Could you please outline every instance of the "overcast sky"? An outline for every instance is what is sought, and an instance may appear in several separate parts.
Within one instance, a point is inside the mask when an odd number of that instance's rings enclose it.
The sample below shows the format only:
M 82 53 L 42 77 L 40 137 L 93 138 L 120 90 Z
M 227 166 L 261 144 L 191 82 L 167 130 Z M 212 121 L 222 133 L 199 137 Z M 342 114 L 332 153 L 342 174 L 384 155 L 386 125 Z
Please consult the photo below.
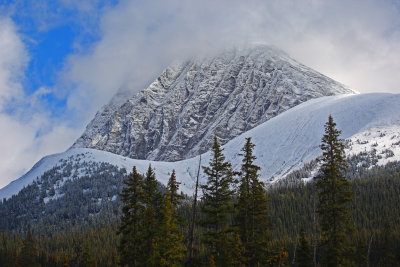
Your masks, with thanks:
M 82 132 L 97 110 L 108 101 L 119 88 L 129 86 L 139 91 L 152 80 L 174 59 L 216 51 L 234 46 L 246 46 L 256 43 L 270 44 L 282 49 L 298 61 L 362 93 L 377 92 L 400 93 L 400 0 L 374 0 L 287 0 L 246 0 L 206 1 L 159 0 L 145 1 L 105 0 L 13 1 L 5 0 L 0 5 L 0 153 L 0 188 L 24 173 L 43 156 L 66 150 Z

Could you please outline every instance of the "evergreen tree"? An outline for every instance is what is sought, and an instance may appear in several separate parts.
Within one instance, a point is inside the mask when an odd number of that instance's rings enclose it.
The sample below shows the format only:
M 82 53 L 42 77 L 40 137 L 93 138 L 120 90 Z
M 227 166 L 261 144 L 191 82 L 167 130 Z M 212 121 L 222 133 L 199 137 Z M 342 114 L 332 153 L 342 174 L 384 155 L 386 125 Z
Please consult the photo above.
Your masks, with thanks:
M 233 211 L 232 200 L 234 192 L 232 188 L 232 169 L 230 163 L 226 162 L 221 148 L 215 136 L 212 148 L 213 156 L 209 163 L 209 167 L 203 167 L 204 173 L 208 176 L 207 184 L 201 186 L 203 193 L 202 201 L 203 200 L 201 209 L 203 216 L 201 224 L 204 228 L 202 239 L 203 243 L 206 245 L 209 259 L 210 262 L 215 262 L 217 266 L 224 263 L 221 250 L 226 245 L 220 243 L 228 239 L 224 237 L 231 231 L 231 223 L 230 216 Z
M 318 192 L 318 196 L 319 200 L 317 212 L 319 215 L 319 221 L 321 232 L 322 244 L 325 248 L 326 255 L 324 258 L 326 266 L 334 266 L 351 265 L 346 259 L 346 253 L 350 252 L 351 248 L 349 244 L 349 234 L 353 231 L 349 206 L 352 201 L 352 193 L 350 190 L 350 183 L 343 174 L 347 166 L 345 160 L 344 146 L 343 142 L 339 137 L 341 131 L 336 129 L 336 124 L 330 115 L 328 121 L 325 125 L 325 133 L 322 139 L 321 148 L 323 151 L 320 170 L 317 176 L 315 185 Z
M 28 232 L 24 241 L 23 240 L 23 245 L 22 249 L 18 258 L 18 262 L 20 266 L 29 267 L 35 267 L 39 266 L 38 257 L 38 250 L 36 246 L 36 244 L 32 235 L 31 231 L 28 231 Z
M 265 265 L 268 256 L 267 243 L 269 237 L 270 223 L 267 217 L 267 203 L 266 192 L 263 184 L 259 179 L 258 172 L 261 168 L 253 163 L 256 158 L 253 154 L 253 150 L 255 145 L 251 142 L 251 138 L 247 138 L 241 154 L 243 157 L 240 175 L 241 176 L 238 195 L 238 214 L 237 218 L 240 231 L 241 240 L 245 247 L 245 252 L 247 265 L 254 266 Z
M 156 261 L 158 266 L 182 266 L 183 259 L 185 255 L 186 249 L 183 243 L 183 237 L 179 230 L 179 222 L 177 214 L 174 210 L 173 204 L 171 200 L 171 194 L 168 187 L 164 196 L 163 201 L 163 205 L 161 210 L 161 214 L 162 218 L 160 224 L 159 239 L 159 246 L 157 251 L 157 255 L 159 255 L 159 260 Z
M 120 256 L 120 265 L 125 266 L 143 266 L 143 244 L 144 240 L 143 233 L 143 218 L 146 207 L 144 203 L 145 197 L 143 189 L 144 184 L 143 177 L 137 172 L 136 167 L 133 167 L 133 171 L 123 182 L 125 186 L 122 190 L 121 196 L 123 204 L 121 222 L 118 233 L 121 235 L 120 244 L 118 248 Z
M 158 181 L 156 180 L 154 172 L 150 164 L 145 176 L 143 189 L 145 198 L 144 203 L 146 207 L 144 215 L 144 226 L 143 231 L 144 235 L 143 252 L 143 257 L 146 261 L 146 266 L 156 266 L 157 257 L 158 236 L 159 228 L 158 230 L 160 219 L 159 212 L 161 208 L 162 202 L 162 195 L 159 189 Z
M 302 228 L 300 235 L 298 246 L 296 261 L 298 267 L 311 267 L 313 262 L 312 256 L 311 253 L 311 249 L 310 244 L 306 238 L 304 230 Z
M 180 184 L 176 179 L 176 175 L 175 170 L 172 170 L 171 176 L 170 176 L 167 187 L 168 187 L 169 190 L 170 200 L 171 203 L 174 210 L 175 209 L 176 210 L 181 200 L 184 199 L 184 196 L 178 193 Z
M 179 189 L 180 182 L 178 182 L 177 183 L 175 170 L 172 170 L 172 172 L 167 185 L 168 192 L 172 209 L 172 213 L 174 218 L 176 218 L 176 222 L 179 229 L 183 228 L 185 224 L 185 218 L 178 213 L 178 208 L 180 204 L 180 203 L 185 197 L 181 194 L 178 193 Z

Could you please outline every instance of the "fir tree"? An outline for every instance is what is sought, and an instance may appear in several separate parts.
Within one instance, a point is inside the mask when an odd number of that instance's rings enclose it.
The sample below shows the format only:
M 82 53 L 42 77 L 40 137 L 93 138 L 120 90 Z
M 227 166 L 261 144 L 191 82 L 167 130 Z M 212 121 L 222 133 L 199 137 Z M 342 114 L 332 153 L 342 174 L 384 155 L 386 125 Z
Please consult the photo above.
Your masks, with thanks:
M 169 190 L 170 200 L 171 203 L 174 210 L 175 209 L 176 210 L 181 200 L 184 199 L 184 196 L 178 193 L 180 184 L 176 179 L 176 175 L 175 170 L 172 170 L 171 176 L 170 176 L 167 187 L 168 187 Z
M 145 198 L 144 201 L 146 207 L 144 215 L 144 226 L 143 230 L 144 236 L 143 258 L 146 259 L 146 266 L 156 266 L 157 256 L 158 237 L 157 235 L 159 230 L 158 228 L 160 219 L 159 212 L 161 208 L 162 202 L 162 195 L 158 187 L 158 182 L 155 177 L 155 174 L 153 170 L 150 164 L 145 176 L 143 189 Z
M 266 263 L 268 254 L 267 247 L 267 243 L 269 235 L 270 225 L 267 216 L 267 203 L 266 192 L 263 184 L 259 179 L 258 172 L 261 168 L 253 163 L 256 158 L 253 154 L 253 150 L 255 145 L 251 142 L 251 138 L 247 138 L 245 145 L 242 149 L 242 155 L 243 157 L 240 175 L 241 176 L 238 195 L 238 216 L 237 216 L 241 239 L 245 247 L 247 265 L 254 266 L 264 265 Z
M 144 200 L 145 198 L 143 188 L 144 184 L 143 177 L 137 172 L 136 167 L 133 167 L 133 171 L 123 182 L 125 186 L 122 190 L 121 196 L 123 204 L 121 222 L 118 233 L 121 235 L 120 244 L 118 248 L 120 256 L 120 265 L 125 266 L 143 266 L 143 240 L 144 242 L 143 233 L 143 218 L 145 210 Z
M 353 231 L 349 206 L 352 201 L 352 193 L 350 190 L 351 183 L 343 176 L 347 166 L 345 160 L 344 146 L 343 142 L 339 137 L 341 131 L 336 129 L 336 125 L 330 115 L 328 121 L 325 125 L 325 133 L 322 140 L 321 148 L 323 151 L 320 170 L 315 182 L 319 200 L 317 212 L 319 215 L 319 222 L 321 230 L 322 245 L 325 247 L 326 256 L 324 258 L 326 266 L 334 266 L 349 265 L 352 264 L 346 261 L 346 253 L 350 252 L 351 248 L 349 244 L 349 234 Z
M 204 228 L 204 232 L 202 239 L 207 248 L 210 261 L 215 262 L 218 266 L 224 262 L 221 251 L 225 244 L 221 244 L 222 241 L 226 240 L 225 236 L 231 229 L 231 223 L 230 216 L 233 210 L 232 201 L 234 192 L 232 188 L 232 171 L 230 163 L 226 162 L 221 148 L 215 136 L 212 148 L 213 156 L 209 163 L 209 167 L 203 167 L 204 173 L 208 176 L 207 184 L 201 186 L 203 193 L 203 203 L 201 210 L 204 216 L 201 221 L 201 223 Z
M 300 235 L 298 246 L 296 261 L 298 267 L 311 267 L 313 262 L 312 256 L 311 253 L 311 249 L 310 244 L 306 238 L 304 230 L 302 228 Z
M 32 235 L 31 231 L 28 231 L 28 232 L 24 241 L 23 240 L 23 245 L 22 249 L 18 258 L 18 262 L 20 266 L 32 267 L 36 267 L 39 266 L 38 257 L 38 250 L 36 244 Z
M 185 255 L 186 249 L 183 244 L 183 237 L 179 230 L 179 221 L 174 210 L 173 204 L 171 200 L 171 194 L 168 187 L 164 196 L 163 201 L 163 205 L 161 211 L 161 215 L 162 217 L 160 225 L 159 238 L 159 246 L 157 252 L 159 256 L 159 260 L 157 260 L 157 266 L 182 266 L 183 259 Z

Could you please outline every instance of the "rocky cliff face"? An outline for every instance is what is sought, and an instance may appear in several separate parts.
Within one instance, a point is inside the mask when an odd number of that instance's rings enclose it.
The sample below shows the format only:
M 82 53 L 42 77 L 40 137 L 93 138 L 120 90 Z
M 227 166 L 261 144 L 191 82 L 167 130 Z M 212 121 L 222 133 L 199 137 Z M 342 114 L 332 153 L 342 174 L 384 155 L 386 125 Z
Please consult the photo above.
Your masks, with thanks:
M 294 106 L 313 98 L 337 94 L 354 93 L 352 90 L 313 70 L 295 61 L 282 51 L 266 46 L 258 46 L 251 49 L 232 50 L 210 58 L 193 59 L 171 65 L 148 87 L 130 99 L 124 99 L 124 96 L 117 96 L 97 114 L 84 133 L 72 147 L 85 147 L 103 150 L 137 159 L 176 161 L 191 157 L 209 150 L 214 135 L 218 136 L 222 144 Z

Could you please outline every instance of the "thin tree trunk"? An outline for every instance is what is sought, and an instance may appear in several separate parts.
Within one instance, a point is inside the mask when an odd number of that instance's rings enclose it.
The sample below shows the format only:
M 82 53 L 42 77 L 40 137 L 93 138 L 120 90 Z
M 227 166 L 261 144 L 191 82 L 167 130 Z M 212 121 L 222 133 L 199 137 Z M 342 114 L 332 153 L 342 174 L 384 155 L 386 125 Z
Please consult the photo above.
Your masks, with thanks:
M 370 265 L 369 258 L 370 260 L 370 255 L 372 240 L 373 236 L 371 234 L 371 236 L 368 247 L 366 261 L 366 266 L 369 267 Z
M 297 247 L 298 239 L 298 235 L 296 232 L 296 238 L 294 251 L 292 263 L 294 267 L 296 263 L 296 255 Z
M 193 202 L 192 211 L 192 219 L 190 231 L 190 239 L 189 250 L 190 248 L 189 255 L 189 262 L 188 260 L 189 266 L 191 266 L 193 265 L 193 260 L 194 240 L 194 233 L 195 223 L 197 212 L 197 201 L 198 187 L 199 179 L 201 164 L 201 156 L 200 154 L 198 169 L 196 180 L 195 191 Z
M 316 215 L 316 201 L 315 190 L 314 188 L 313 197 L 313 259 L 314 267 L 318 266 L 317 265 L 317 259 L 316 255 L 317 251 L 317 236 Z

